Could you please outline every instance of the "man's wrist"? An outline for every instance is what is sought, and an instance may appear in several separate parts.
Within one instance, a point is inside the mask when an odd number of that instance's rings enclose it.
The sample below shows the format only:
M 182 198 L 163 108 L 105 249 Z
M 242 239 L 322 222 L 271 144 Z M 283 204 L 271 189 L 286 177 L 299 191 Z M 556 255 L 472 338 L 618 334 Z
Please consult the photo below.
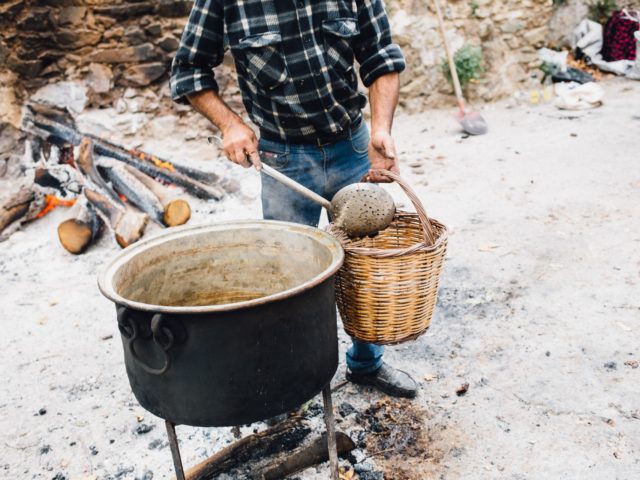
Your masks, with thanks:
M 231 128 L 244 124 L 241 118 L 234 113 L 230 113 L 230 115 L 218 126 L 221 131 L 223 135 Z

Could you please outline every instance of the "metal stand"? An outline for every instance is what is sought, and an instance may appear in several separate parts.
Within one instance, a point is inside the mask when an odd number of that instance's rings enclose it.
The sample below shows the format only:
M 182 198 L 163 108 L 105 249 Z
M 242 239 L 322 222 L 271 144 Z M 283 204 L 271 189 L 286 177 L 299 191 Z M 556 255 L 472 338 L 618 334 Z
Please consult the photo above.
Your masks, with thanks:
M 331 389 L 330 383 L 322 390 L 324 409 L 324 414 L 327 432 L 327 445 L 329 456 L 331 475 L 331 480 L 339 480 L 338 459 L 335 428 L 335 423 L 332 400 Z
M 165 422 L 167 433 L 169 438 L 169 442 L 174 464 L 174 468 L 176 472 L 176 480 L 185 480 L 185 476 L 183 466 L 179 449 L 179 446 L 175 430 L 175 425 L 167 420 Z
M 324 415 L 327 432 L 327 444 L 331 474 L 331 480 L 339 480 L 337 441 L 336 440 L 335 420 L 334 416 L 330 384 L 328 384 L 322 391 L 324 407 Z M 180 453 L 178 441 L 175 430 L 175 424 L 165 419 L 165 424 L 167 432 L 175 470 L 176 474 L 176 480 L 186 480 Z

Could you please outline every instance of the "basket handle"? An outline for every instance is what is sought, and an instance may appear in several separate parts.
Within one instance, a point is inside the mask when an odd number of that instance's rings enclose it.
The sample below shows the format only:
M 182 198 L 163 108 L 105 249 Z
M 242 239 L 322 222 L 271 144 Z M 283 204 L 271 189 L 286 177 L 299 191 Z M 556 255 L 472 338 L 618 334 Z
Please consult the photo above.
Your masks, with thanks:
M 410 200 L 414 206 L 421 224 L 425 239 L 425 244 L 429 246 L 434 244 L 436 236 L 428 216 L 424 207 L 414 190 L 410 187 L 408 183 L 397 174 L 385 169 L 374 169 L 373 172 L 389 177 L 398 184 Z

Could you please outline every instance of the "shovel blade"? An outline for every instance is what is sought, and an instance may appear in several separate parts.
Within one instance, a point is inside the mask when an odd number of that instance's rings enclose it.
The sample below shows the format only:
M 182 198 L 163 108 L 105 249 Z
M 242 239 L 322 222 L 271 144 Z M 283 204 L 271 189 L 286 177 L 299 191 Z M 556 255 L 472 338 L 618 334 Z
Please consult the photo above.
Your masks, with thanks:
M 488 126 L 485 120 L 479 113 L 475 112 L 467 112 L 463 113 L 459 112 L 456 116 L 457 120 L 465 132 L 471 135 L 482 135 L 488 133 Z

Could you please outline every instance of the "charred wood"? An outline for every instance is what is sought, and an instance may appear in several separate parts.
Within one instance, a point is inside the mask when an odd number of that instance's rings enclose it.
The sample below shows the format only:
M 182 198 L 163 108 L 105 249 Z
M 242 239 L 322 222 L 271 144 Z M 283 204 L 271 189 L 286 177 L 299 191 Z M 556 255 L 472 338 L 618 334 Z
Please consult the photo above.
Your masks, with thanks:
M 14 222 L 26 216 L 30 209 L 31 204 L 35 198 L 35 194 L 31 189 L 23 188 L 10 197 L 0 205 L 0 234 L 10 225 Z
M 297 416 L 288 419 L 266 430 L 245 437 L 216 453 L 204 461 L 188 470 L 185 474 L 186 480 L 206 480 L 216 475 L 249 465 L 267 457 L 292 450 L 299 446 L 309 434 L 311 430 L 303 421 L 301 417 Z
M 137 178 L 125 169 L 125 165 L 119 162 L 99 162 L 99 170 L 104 173 L 105 177 L 111 184 L 116 191 L 139 209 L 147 214 L 158 223 L 163 224 L 164 208 L 158 197 Z
M 313 440 L 310 445 L 306 445 L 287 455 L 282 461 L 270 466 L 258 471 L 254 471 L 251 475 L 252 480 L 279 480 L 311 467 L 329 461 L 329 454 L 327 446 L 327 439 L 326 434 Z M 349 436 L 342 432 L 337 431 L 336 434 L 337 450 L 338 456 L 343 456 L 356 448 L 355 444 Z
M 81 254 L 99 237 L 103 229 L 104 224 L 91 203 L 85 198 L 81 198 L 76 207 L 77 213 L 72 217 L 59 224 L 58 229 L 58 234 L 61 245 L 68 251 L 73 254 Z
M 113 231 L 117 242 L 123 248 L 128 246 L 139 240 L 143 234 L 148 220 L 148 216 L 135 210 L 129 206 L 115 204 L 111 198 L 103 193 L 88 186 L 85 186 L 84 193 L 89 202 L 100 212 Z
M 23 128 L 33 134 L 42 137 L 52 143 L 62 146 L 70 144 L 79 145 L 84 137 L 90 137 L 93 141 L 96 154 L 110 157 L 124 162 L 155 178 L 180 186 L 190 193 L 200 198 L 218 200 L 224 196 L 224 190 L 218 186 L 210 185 L 189 176 L 196 170 L 190 167 L 178 166 L 142 152 L 131 151 L 110 142 L 91 135 L 83 135 L 76 130 L 74 125 L 51 113 L 51 109 L 43 109 L 39 106 L 28 105 L 23 120 Z M 199 178 L 213 178 L 211 174 L 197 171 Z M 216 183 L 220 180 L 216 174 Z
M 127 171 L 145 185 L 161 201 L 163 208 L 163 216 L 162 221 L 167 227 L 182 225 L 186 223 L 191 218 L 191 208 L 189 203 L 183 198 L 179 198 L 168 188 L 154 180 L 153 178 L 125 164 Z

